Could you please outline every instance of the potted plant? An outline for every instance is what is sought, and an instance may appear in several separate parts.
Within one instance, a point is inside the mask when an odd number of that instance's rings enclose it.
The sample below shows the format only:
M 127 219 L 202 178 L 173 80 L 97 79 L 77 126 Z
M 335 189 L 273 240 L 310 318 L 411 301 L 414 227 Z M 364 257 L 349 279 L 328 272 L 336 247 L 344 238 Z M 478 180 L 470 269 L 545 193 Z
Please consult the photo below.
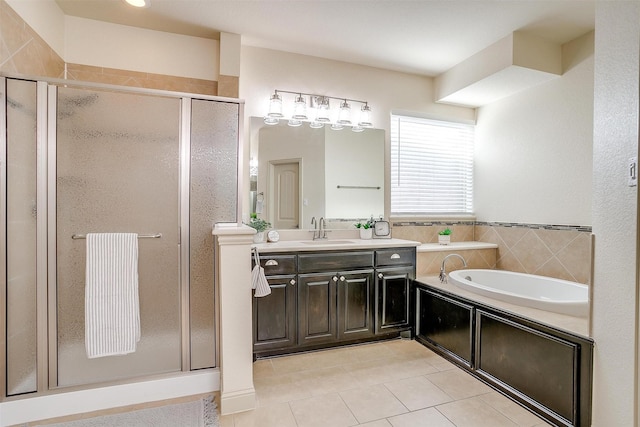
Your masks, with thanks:
M 359 229 L 360 233 L 360 238 L 363 239 L 372 239 L 373 235 L 373 231 L 372 224 L 370 220 L 369 220 L 365 222 L 359 222 L 355 224 L 355 227 Z
M 255 243 L 259 243 L 264 241 L 264 232 L 271 227 L 271 224 L 267 221 L 257 217 L 258 214 L 252 213 L 249 223 L 247 225 L 255 229 L 256 233 L 253 238 Z
M 441 230 L 438 234 L 438 243 L 441 245 L 448 245 L 450 242 L 450 240 L 452 232 L 450 228 L 445 228 L 447 229 Z

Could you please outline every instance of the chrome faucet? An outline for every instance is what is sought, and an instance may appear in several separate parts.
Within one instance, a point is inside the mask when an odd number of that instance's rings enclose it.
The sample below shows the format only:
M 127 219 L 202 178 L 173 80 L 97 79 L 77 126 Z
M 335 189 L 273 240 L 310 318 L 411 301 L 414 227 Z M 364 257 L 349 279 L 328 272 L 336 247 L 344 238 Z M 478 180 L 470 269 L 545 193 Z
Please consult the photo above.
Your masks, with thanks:
M 439 277 L 441 283 L 447 283 L 447 277 L 445 268 L 445 264 L 448 258 L 453 257 L 458 257 L 463 262 L 463 266 L 467 268 L 467 264 L 464 258 L 460 255 L 456 253 L 452 253 L 444 257 L 441 266 Z
M 318 233 L 317 232 L 318 224 L 314 215 L 311 220 L 311 225 L 313 225 L 313 238 L 311 239 L 316 240 L 318 237 L 319 239 L 320 234 Z
M 326 232 L 326 223 L 324 217 L 321 217 L 319 221 L 318 239 L 327 239 Z

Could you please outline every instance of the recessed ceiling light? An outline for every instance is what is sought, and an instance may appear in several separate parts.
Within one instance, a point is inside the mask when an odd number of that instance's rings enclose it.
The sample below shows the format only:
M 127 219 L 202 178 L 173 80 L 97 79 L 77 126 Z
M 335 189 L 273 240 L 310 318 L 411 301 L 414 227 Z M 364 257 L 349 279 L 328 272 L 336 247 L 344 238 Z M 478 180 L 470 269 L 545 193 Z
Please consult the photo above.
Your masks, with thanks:
M 126 3 L 132 6 L 140 8 L 149 7 L 150 3 L 150 0 L 124 0 Z

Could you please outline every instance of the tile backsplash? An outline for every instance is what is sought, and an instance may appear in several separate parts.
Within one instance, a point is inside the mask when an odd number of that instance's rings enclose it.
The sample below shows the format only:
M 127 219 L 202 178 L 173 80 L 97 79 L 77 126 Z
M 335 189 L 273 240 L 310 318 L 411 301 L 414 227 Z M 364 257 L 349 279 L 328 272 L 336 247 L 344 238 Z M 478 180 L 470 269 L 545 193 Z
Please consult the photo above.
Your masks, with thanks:
M 436 243 L 439 230 L 449 227 L 452 231 L 451 242 L 478 241 L 498 244 L 495 260 L 495 268 L 500 269 L 546 276 L 588 284 L 590 283 L 591 265 L 591 227 L 580 227 L 508 223 L 488 223 L 467 221 L 457 223 L 433 221 L 435 222 L 392 222 L 392 237 L 419 241 L 423 243 Z M 492 259 L 482 259 L 489 269 Z M 433 263 L 438 262 L 434 257 Z

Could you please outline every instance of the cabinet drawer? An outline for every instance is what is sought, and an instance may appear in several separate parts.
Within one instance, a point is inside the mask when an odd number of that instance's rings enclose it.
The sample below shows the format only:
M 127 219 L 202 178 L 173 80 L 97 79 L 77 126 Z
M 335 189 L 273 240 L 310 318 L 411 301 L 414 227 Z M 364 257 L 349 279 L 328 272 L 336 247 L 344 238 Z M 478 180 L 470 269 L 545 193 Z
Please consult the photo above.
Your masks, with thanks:
M 276 255 L 264 254 L 260 256 L 260 263 L 264 270 L 266 276 L 273 275 L 292 274 L 296 274 L 297 270 L 297 259 L 296 255 Z M 256 264 L 253 262 L 252 267 Z
M 381 266 L 406 265 L 411 265 L 415 264 L 415 248 L 398 248 L 394 249 L 389 249 L 377 250 L 375 254 L 375 266 Z
M 373 267 L 373 251 L 363 251 L 361 252 L 345 252 L 306 254 L 299 254 L 299 273 L 346 270 L 351 270 L 360 268 Z

